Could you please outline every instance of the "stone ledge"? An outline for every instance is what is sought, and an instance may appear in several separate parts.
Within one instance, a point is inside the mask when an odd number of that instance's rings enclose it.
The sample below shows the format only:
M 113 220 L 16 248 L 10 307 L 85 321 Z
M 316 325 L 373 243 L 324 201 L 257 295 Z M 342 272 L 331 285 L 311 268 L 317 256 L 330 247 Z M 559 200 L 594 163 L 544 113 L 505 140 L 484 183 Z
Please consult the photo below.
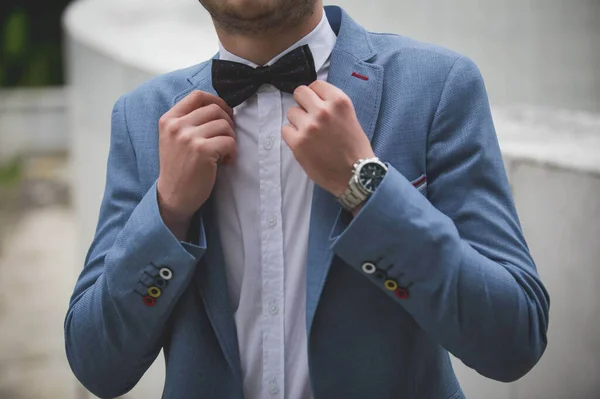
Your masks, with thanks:
M 505 157 L 522 162 L 546 165 L 550 167 L 600 175 L 600 115 L 589 113 L 522 105 L 494 109 L 494 120 L 502 151 Z

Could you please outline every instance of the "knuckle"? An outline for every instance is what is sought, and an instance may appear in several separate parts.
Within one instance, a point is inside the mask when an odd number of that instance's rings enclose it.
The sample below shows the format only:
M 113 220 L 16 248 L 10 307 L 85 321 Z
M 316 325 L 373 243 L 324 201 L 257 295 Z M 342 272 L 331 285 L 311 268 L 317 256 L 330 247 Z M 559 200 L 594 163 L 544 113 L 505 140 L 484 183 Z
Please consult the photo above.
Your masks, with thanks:
M 202 91 L 198 90 L 193 90 L 190 94 L 190 96 L 196 99 L 202 98 L 204 95 L 204 93 Z
M 224 120 L 222 119 L 215 119 L 211 121 L 211 123 L 212 129 L 217 131 L 219 134 L 223 133 L 226 124 Z
M 315 81 L 311 83 L 308 87 L 312 89 L 312 88 L 320 86 L 323 83 L 319 80 L 315 80 Z
M 348 97 L 344 96 L 337 96 L 333 101 L 333 106 L 337 109 L 347 108 L 350 104 L 350 101 Z
M 207 106 L 206 108 L 211 116 L 216 117 L 216 116 L 221 114 L 222 109 L 216 103 L 212 103 L 208 105 Z
M 178 135 L 177 139 L 182 143 L 186 145 L 190 144 L 192 141 L 193 136 L 189 133 L 184 133 L 179 135 Z
M 167 114 L 163 114 L 159 119 L 158 121 L 158 125 L 160 130 L 164 130 L 168 124 L 170 119 Z
M 235 140 L 232 138 L 228 138 L 230 139 L 225 142 L 228 144 L 226 144 L 229 149 L 230 150 L 234 150 L 236 146 L 235 144 Z
M 317 131 L 319 127 L 319 124 L 315 121 L 311 121 L 307 123 L 306 127 L 306 131 L 309 133 L 313 133 Z
M 308 140 L 307 136 L 303 135 L 302 135 L 298 137 L 296 141 L 296 146 L 294 146 L 298 149 L 299 148 L 303 148 L 307 145 L 308 141 Z
M 315 114 L 315 117 L 317 121 L 324 121 L 328 119 L 330 115 L 331 112 L 329 108 L 325 107 L 322 107 L 318 109 Z
M 305 91 L 310 90 L 310 86 L 302 85 L 301 85 L 296 88 L 297 93 L 298 92 L 301 93 Z
M 195 152 L 201 153 L 205 151 L 206 149 L 206 140 L 202 138 L 201 139 L 195 140 L 192 142 L 192 146 Z
M 231 126 L 227 120 L 223 119 L 219 119 L 217 122 L 218 124 L 218 128 L 224 132 L 230 133 L 228 132 L 232 131 Z
M 171 135 L 176 135 L 179 131 L 181 127 L 181 123 L 179 119 L 173 118 L 167 121 L 165 125 L 165 132 Z

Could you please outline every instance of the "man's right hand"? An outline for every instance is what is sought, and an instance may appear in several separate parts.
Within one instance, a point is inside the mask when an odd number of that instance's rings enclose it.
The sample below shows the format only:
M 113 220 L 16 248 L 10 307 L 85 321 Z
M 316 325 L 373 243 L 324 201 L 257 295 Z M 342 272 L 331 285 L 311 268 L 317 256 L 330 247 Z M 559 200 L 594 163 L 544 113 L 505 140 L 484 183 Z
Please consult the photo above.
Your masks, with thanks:
M 164 222 L 179 240 L 185 241 L 192 216 L 208 198 L 214 186 L 215 182 L 218 162 L 234 162 L 237 157 L 237 152 L 233 119 L 233 111 L 221 98 L 202 91 L 193 91 L 159 119 L 159 147 L 160 171 L 157 186 L 159 209 Z

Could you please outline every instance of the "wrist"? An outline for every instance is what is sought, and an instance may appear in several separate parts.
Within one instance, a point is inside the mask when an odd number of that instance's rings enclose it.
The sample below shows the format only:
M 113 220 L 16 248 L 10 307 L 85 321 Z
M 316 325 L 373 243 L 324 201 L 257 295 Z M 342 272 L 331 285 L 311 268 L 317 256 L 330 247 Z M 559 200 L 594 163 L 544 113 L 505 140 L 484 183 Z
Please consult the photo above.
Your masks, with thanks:
M 353 217 L 356 217 L 357 215 L 364 206 L 365 204 L 364 202 L 353 208 L 350 212 L 352 213 Z
M 355 215 L 359 212 L 362 206 L 379 186 L 387 170 L 387 166 L 376 157 L 358 159 L 353 166 L 352 175 L 344 192 L 337 199 L 343 207 Z
M 188 233 L 191 222 L 191 218 L 187 220 L 182 220 L 174 218 L 170 218 L 165 211 L 159 208 L 162 220 L 165 225 L 173 234 L 179 241 L 184 241 L 184 242 L 188 240 Z
M 192 215 L 188 215 L 184 213 L 177 211 L 175 207 L 171 206 L 161 193 L 161 191 L 157 189 L 157 199 L 159 212 L 163 222 L 175 236 L 179 241 L 186 241 L 187 239 L 188 232 L 191 222 Z
M 159 202 L 159 211 L 163 222 L 167 227 L 179 241 L 187 241 L 189 228 L 191 223 L 191 217 L 187 218 L 182 218 L 171 213 L 166 209 L 160 206 Z

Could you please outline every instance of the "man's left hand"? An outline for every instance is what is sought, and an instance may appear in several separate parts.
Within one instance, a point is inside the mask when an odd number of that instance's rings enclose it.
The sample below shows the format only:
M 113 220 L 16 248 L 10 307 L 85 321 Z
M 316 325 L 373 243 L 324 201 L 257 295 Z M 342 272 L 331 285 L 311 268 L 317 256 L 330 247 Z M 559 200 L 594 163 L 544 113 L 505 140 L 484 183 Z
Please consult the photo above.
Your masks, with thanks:
M 337 197 L 343 194 L 352 175 L 353 165 L 358 159 L 375 157 L 373 149 L 357 118 L 351 99 L 340 89 L 323 80 L 318 80 L 307 86 L 299 86 L 294 92 L 294 98 L 298 106 L 291 107 L 286 114 L 290 124 L 282 127 L 282 136 L 307 174 L 315 183 Z

